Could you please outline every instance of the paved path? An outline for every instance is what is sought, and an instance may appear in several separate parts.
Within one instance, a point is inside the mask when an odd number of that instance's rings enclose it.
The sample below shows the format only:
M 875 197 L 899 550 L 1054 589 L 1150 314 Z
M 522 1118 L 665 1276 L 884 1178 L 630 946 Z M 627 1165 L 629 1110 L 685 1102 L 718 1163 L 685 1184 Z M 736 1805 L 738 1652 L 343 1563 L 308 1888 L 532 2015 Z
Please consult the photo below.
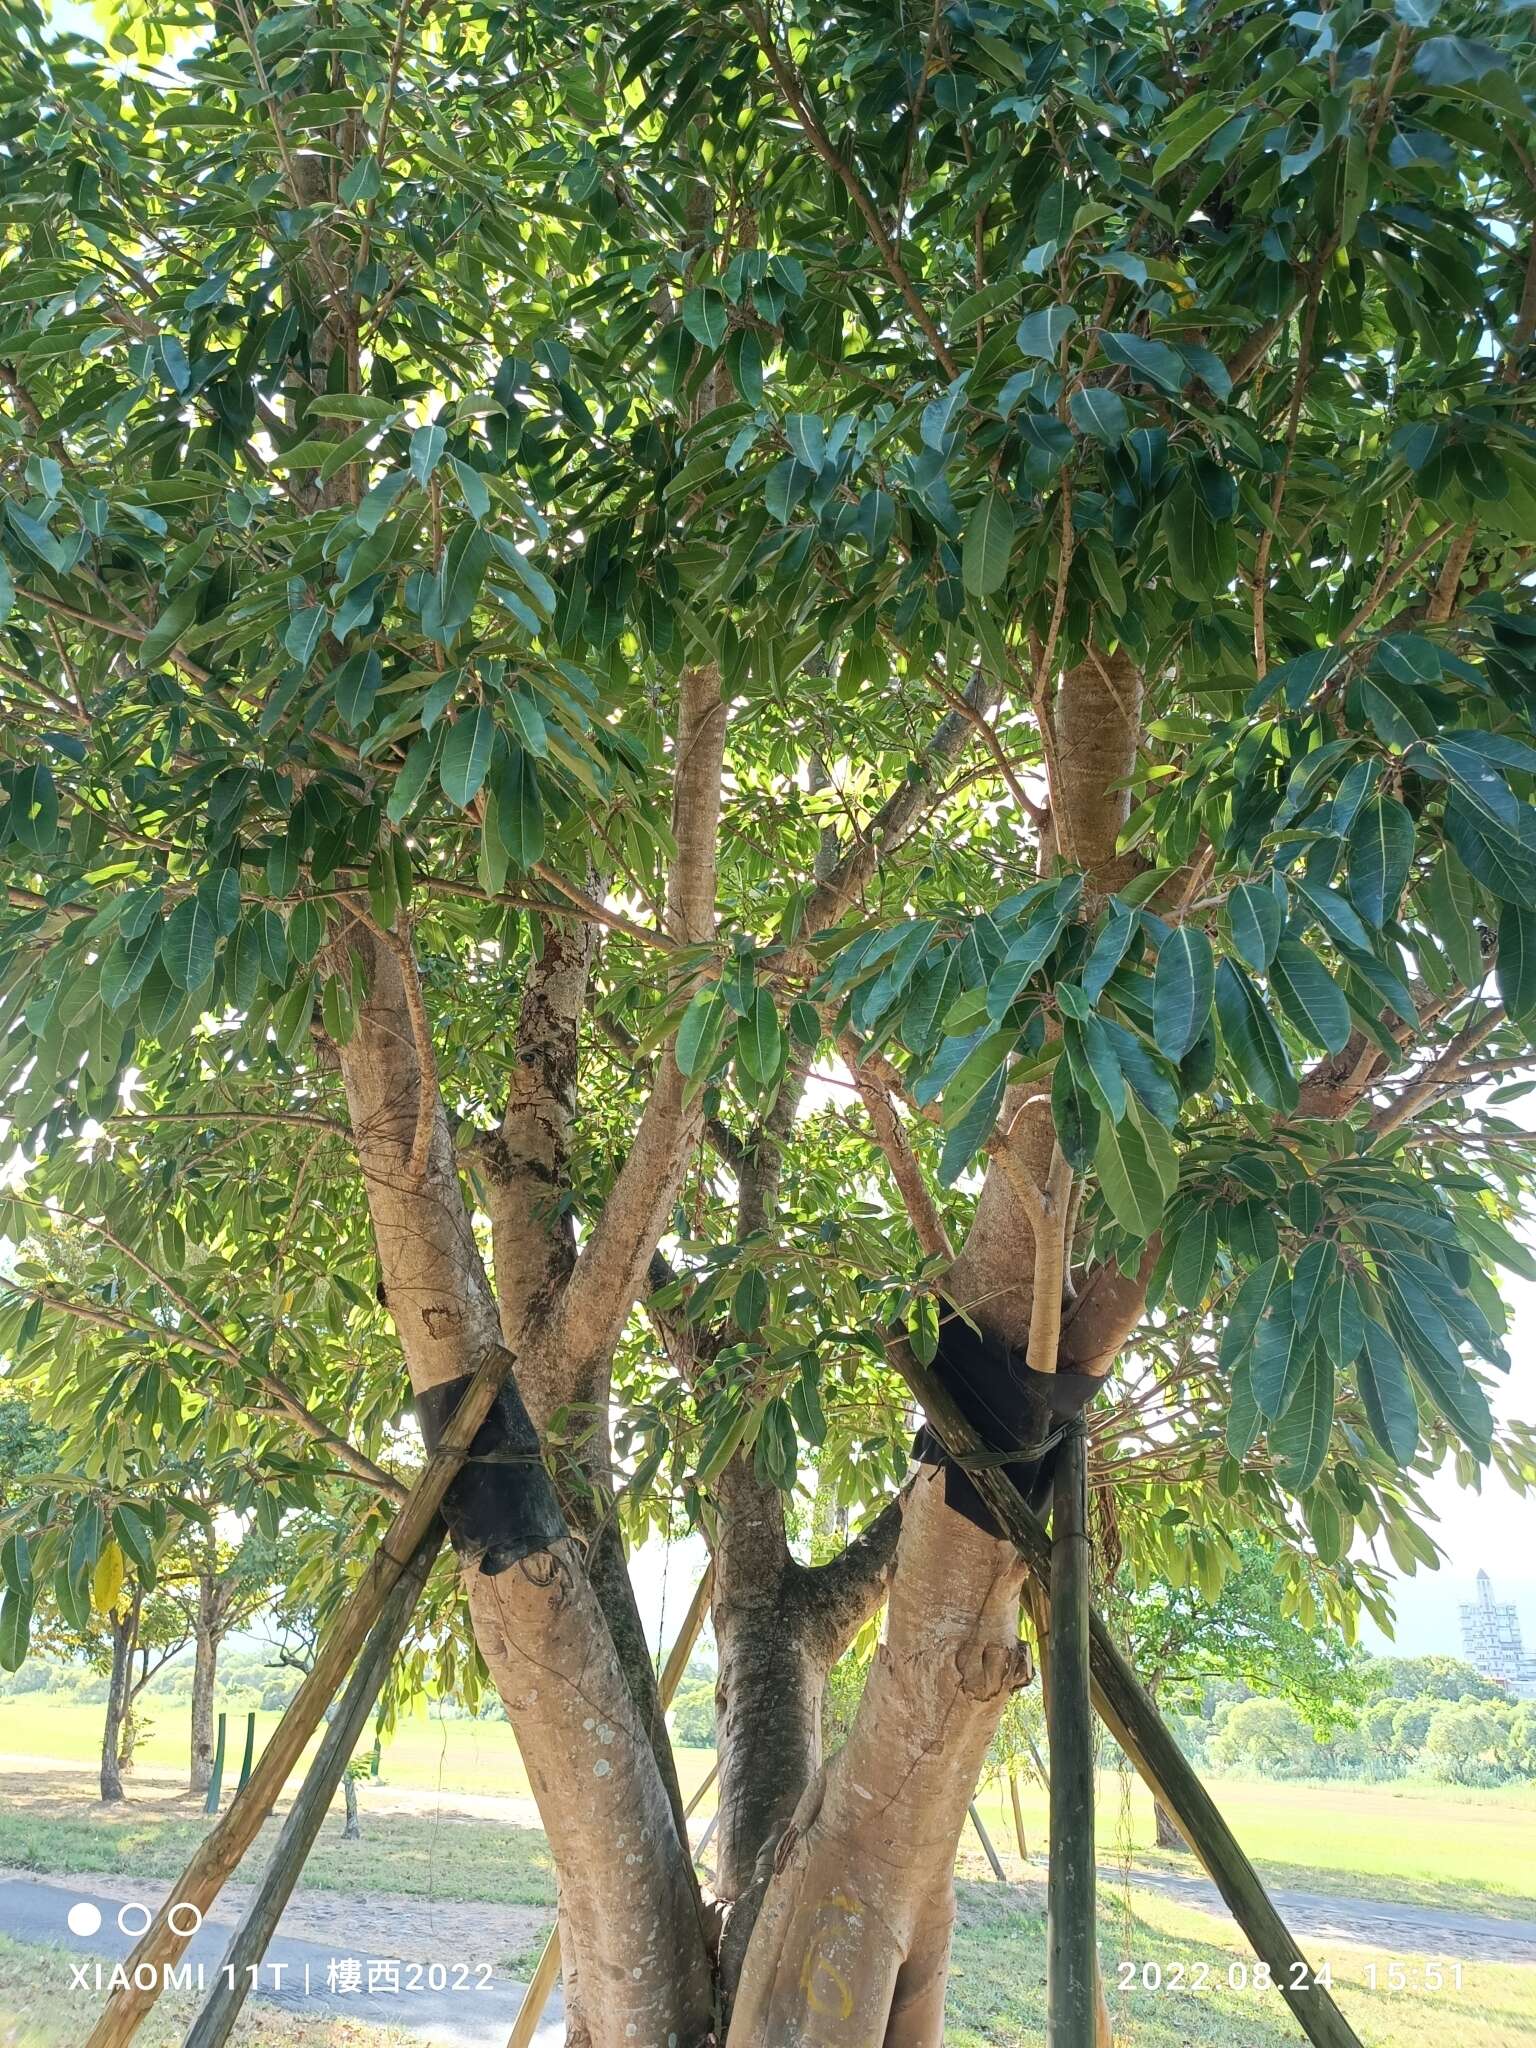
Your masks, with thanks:
M 1507 1919 L 1460 1910 L 1279 1889 L 1270 1892 L 1274 1905 L 1297 1939 L 1344 1941 L 1360 1946 L 1455 1959 L 1536 1963 L 1536 1920 Z M 1225 1906 L 1211 1881 L 1199 1874 L 1132 1868 L 1131 1886 L 1155 1890 L 1197 1910 L 1225 1914 Z M 1101 1889 L 1116 1890 L 1123 1884 L 1123 1872 L 1111 1866 L 1099 1870 Z
M 367 1948 L 357 1951 L 278 1934 L 270 1943 L 254 1998 L 284 2007 L 391 2027 L 435 2048 L 504 2048 L 524 1987 L 493 1971 L 486 1989 L 477 1989 L 479 1957 L 444 1955 L 450 1973 L 458 1962 L 473 1966 L 467 1989 L 410 1987 L 411 1963 L 401 1962 L 401 1990 L 368 1989 L 368 1963 L 391 1960 Z M 0 1931 L 16 1940 L 58 1948 L 58 1998 L 78 2003 L 83 2018 L 99 2009 L 112 1963 L 128 1955 L 136 1939 L 116 1926 L 121 1899 L 91 1890 L 89 1878 L 72 1888 L 40 1879 L 0 1879 Z M 195 1935 L 181 1960 L 203 1970 L 211 1988 L 230 1934 L 228 1927 L 209 1925 Z M 564 2038 L 557 1994 L 535 2039 L 536 2048 L 555 2048 Z M 71 1931 L 67 1916 L 72 1906 L 93 1907 L 101 1916 L 98 1930 L 82 1937 Z M 350 1961 L 362 1964 L 363 1989 L 350 1992 L 335 1988 L 337 1967 Z M 103 1988 L 96 1989 L 99 1963 Z

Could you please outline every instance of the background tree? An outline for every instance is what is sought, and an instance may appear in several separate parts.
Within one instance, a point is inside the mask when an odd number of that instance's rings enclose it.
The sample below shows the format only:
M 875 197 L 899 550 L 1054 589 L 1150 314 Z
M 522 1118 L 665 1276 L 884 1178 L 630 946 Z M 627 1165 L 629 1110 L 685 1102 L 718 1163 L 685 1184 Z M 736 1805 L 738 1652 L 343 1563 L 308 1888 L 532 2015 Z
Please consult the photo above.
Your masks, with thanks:
M 939 2040 L 956 1842 L 977 1773 L 1019 1679 L 1021 1566 L 941 1465 L 908 1466 L 902 1358 L 979 1353 L 978 1412 L 1021 1454 L 1045 1441 L 1061 1370 L 1087 1383 L 1095 1497 L 1123 1552 L 1218 1593 L 1234 1525 L 1313 1559 L 1316 1613 L 1385 1612 L 1386 1568 L 1434 1564 L 1421 1486 L 1442 1463 L 1530 1478 L 1529 1432 L 1495 1424 L 1486 1389 L 1509 1365 L 1495 1269 L 1536 1270 L 1511 1225 L 1530 1187 L 1531 1140 L 1488 1090 L 1528 1062 L 1536 993 L 1536 651 L 1526 592 L 1536 519 L 1530 42 L 1492 5 L 951 10 L 706 7 L 250 6 L 125 18 L 113 58 L 51 32 L 31 0 L 8 12 L 0 360 L 6 367 L 4 1100 L 25 1163 L 0 1224 L 21 1252 L 0 1339 L 86 1416 L 122 1412 L 146 1455 L 237 1454 L 287 1511 L 346 1517 L 341 1563 L 367 1556 L 420 1451 L 401 1413 L 408 1382 L 429 1439 L 484 1361 L 507 1376 L 475 1507 L 455 1507 L 460 1588 L 437 1586 L 411 1657 L 504 1700 L 557 1861 L 572 2040 L 699 2042 L 728 2006 L 733 2041 Z M 701 1911 L 623 1541 L 688 1519 L 714 1556 L 724 1943 Z M 822 1766 L 825 1674 L 884 1599 L 885 1630 L 844 1746 Z M 807 1563 L 784 1503 L 811 1470 L 854 1540 Z

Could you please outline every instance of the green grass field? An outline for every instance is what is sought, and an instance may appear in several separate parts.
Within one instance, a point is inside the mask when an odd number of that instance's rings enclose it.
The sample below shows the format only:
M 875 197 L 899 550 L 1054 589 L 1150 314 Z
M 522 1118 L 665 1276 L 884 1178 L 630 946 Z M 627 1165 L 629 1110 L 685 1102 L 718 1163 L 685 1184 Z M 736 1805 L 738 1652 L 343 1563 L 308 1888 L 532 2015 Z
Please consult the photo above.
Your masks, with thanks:
M 1528 1783 L 1485 1792 L 1407 1783 L 1380 1786 L 1223 1779 L 1212 1781 L 1215 1797 L 1247 1852 L 1274 1885 L 1536 1918 L 1536 1785 Z M 402 1725 L 384 1746 L 384 1785 L 419 1792 L 530 1799 L 530 1788 L 506 1721 L 433 1721 L 422 1712 Z M 4 1805 L 5 1756 L 31 1755 L 92 1766 L 98 1754 L 101 1710 L 29 1697 L 0 1703 L 0 1805 Z M 1101 1778 L 1098 1810 L 1101 1854 L 1111 1864 L 1128 1852 L 1149 1865 L 1189 1863 L 1154 1853 L 1151 1802 L 1138 1781 L 1107 1772 Z M 185 1769 L 186 1712 L 161 1706 L 137 1755 L 146 1777 Z M 985 1823 L 1001 1849 L 1013 1845 L 1012 1813 L 1003 1788 L 991 1785 L 979 1800 Z M 1045 1789 L 1031 1781 L 1020 1786 L 1030 1852 L 1043 1848 L 1046 1818 Z M 713 1764 L 713 1752 L 683 1748 L 676 1754 L 685 1797 L 692 1797 Z M 231 1780 L 244 1736 L 244 1716 L 230 1724 Z M 257 1715 L 258 1750 L 280 1718 L 274 1713 Z M 713 1810 L 713 1789 L 699 1803 L 701 1818 Z
M 504 1723 L 430 1722 L 419 1716 L 386 1744 L 382 1782 L 362 1788 L 363 1841 L 342 1842 L 339 1811 L 324 1827 L 300 1882 L 305 1893 L 347 1896 L 363 1907 L 369 1894 L 411 1900 L 523 1908 L 528 1938 L 498 1961 L 525 1975 L 555 1898 L 551 1858 L 528 1805 L 528 1786 Z M 1219 1779 L 1212 1788 L 1243 1844 L 1275 1885 L 1535 1918 L 1536 1793 L 1529 1787 L 1474 1794 L 1427 1786 L 1301 1785 Z M 0 1704 L 0 1866 L 127 1878 L 176 1876 L 208 1823 L 182 1787 L 184 1723 L 164 1709 L 142 1748 L 125 1807 L 104 1810 L 95 1799 L 92 1770 L 100 1710 L 22 1701 Z M 1101 1948 L 1121 2048 L 1289 2048 L 1301 2038 L 1276 1992 L 1254 1986 L 1245 1942 L 1227 1923 L 1134 1886 L 1103 1892 Z M 1024 1891 L 987 1882 L 980 1849 L 968 1829 L 960 1853 L 959 1911 L 945 2048 L 1036 2048 L 1043 2037 L 1044 1945 L 1038 1883 Z M 1368 1989 L 1364 1948 L 1339 1948 L 1332 1957 L 1335 1992 L 1367 2048 L 1421 2048 L 1426 2038 L 1468 2048 L 1536 2048 L 1536 1967 L 1468 1961 L 1462 1989 L 1425 1990 L 1422 1959 L 1400 1957 L 1410 1989 Z M 57 1957 L 0 1941 L 0 2048 L 76 2048 L 80 2024 L 49 1995 L 63 1975 Z M 1100 1851 L 1108 1868 L 1190 1867 L 1191 1862 L 1152 1851 L 1151 1809 L 1139 1785 L 1114 1772 L 1100 1780 Z M 396 2048 L 388 2035 L 256 2012 L 236 2040 L 257 2048 L 280 2039 L 294 2048 Z M 1007 1797 L 993 1786 L 979 1803 L 1011 1873 L 1019 1870 Z M 1028 1785 L 1022 1802 L 1035 1880 L 1046 1839 L 1043 1789 Z M 1183 1963 L 1187 1979 L 1206 1967 L 1203 1989 L 1151 1988 L 1142 1978 Z M 678 1759 L 686 1792 L 702 1784 L 713 1753 L 684 1749 Z M 280 1823 L 272 1820 L 239 1876 L 255 1875 Z M 181 2038 L 172 2018 L 150 2039 L 154 2048 Z M 1131 1984 L 1118 1986 L 1121 1959 L 1136 1965 Z M 694 1822 L 700 1828 L 714 1801 L 706 1792 Z M 22 1761 L 51 1755 L 53 1770 Z M 276 1723 L 260 1716 L 259 1739 Z

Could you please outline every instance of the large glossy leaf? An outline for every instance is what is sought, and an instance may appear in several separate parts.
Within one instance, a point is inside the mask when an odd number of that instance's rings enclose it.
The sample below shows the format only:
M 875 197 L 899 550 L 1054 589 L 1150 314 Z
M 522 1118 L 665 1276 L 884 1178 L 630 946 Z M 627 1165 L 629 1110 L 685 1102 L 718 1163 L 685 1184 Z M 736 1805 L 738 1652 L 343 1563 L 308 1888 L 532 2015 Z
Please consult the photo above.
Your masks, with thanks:
M 1274 1109 L 1288 1111 L 1295 1108 L 1299 1096 L 1294 1071 L 1283 1043 L 1252 982 L 1231 961 L 1220 961 L 1215 978 L 1215 1003 L 1223 1039 L 1240 1074 L 1254 1095 Z
M 1200 1033 L 1210 1012 L 1215 986 L 1215 966 L 1209 941 L 1199 928 L 1185 922 L 1176 927 L 1159 946 L 1154 982 L 1154 1033 L 1159 1050 L 1174 1061 L 1181 1060 Z

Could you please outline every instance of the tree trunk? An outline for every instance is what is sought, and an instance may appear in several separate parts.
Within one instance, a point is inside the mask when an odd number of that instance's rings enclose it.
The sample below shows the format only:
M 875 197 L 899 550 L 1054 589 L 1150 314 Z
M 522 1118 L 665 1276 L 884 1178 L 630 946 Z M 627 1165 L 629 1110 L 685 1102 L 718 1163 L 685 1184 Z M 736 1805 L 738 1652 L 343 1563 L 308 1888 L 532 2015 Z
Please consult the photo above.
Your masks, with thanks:
M 214 1745 L 214 1706 L 219 1639 L 203 1620 L 201 1590 L 199 1619 L 194 1631 L 195 1647 L 191 1702 L 191 1743 L 189 1789 L 193 1796 L 205 1795 L 211 1781 Z
M 577 1545 L 565 1536 L 498 1569 L 494 1559 L 460 1548 L 475 1638 L 508 1712 L 562 1879 L 562 1901 L 593 2040 L 619 2048 L 628 2040 L 697 2048 L 711 2023 L 711 1977 L 696 1889 L 645 1719 L 637 1707 Z M 412 962 L 360 925 L 350 935 L 365 961 L 369 992 L 340 1063 L 372 1215 L 385 1295 L 416 1391 L 451 1389 L 502 1344 L 501 1326 L 459 1183 L 453 1145 L 439 1099 Z M 567 1340 L 543 1320 L 523 1333 L 518 1372 L 535 1369 Z M 510 1463 L 501 1482 L 511 1500 L 533 1480 Z
M 1175 1821 L 1160 1801 L 1154 1801 L 1155 1844 L 1159 1849 L 1185 1851 L 1187 1844 Z
M 744 1968 L 729 2037 L 733 2048 L 842 2048 L 853 2042 L 912 2048 L 940 2041 L 958 1835 L 998 1718 L 1011 1692 L 1029 1673 L 1029 1660 L 1017 1637 L 1022 1568 L 1011 1546 L 985 1534 L 944 1505 L 944 1473 L 929 1466 L 915 1480 L 905 1507 L 886 1629 L 850 1739 L 809 1787 L 778 1846 L 775 1867 Z
M 361 1839 L 358 1797 L 356 1782 L 349 1769 L 344 1775 L 343 1783 L 345 1807 L 345 1821 L 342 1840 L 355 1841 Z
M 103 1803 L 118 1803 L 125 1799 L 123 1780 L 125 1765 L 123 1750 L 131 1709 L 132 1661 L 136 1644 L 140 1604 L 137 1594 L 126 1611 L 112 1614 L 109 1621 L 112 1657 L 100 1762 L 100 1798 Z

